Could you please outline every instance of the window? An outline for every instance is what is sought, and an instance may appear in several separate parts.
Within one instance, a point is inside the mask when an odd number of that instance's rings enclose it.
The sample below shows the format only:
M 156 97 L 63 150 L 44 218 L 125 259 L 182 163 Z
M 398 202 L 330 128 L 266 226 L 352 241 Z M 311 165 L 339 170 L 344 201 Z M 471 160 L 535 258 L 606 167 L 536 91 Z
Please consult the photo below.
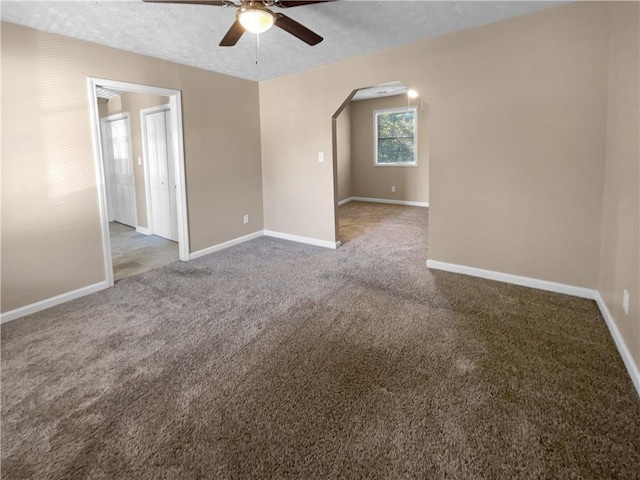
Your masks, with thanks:
M 408 108 L 398 108 L 379 110 L 374 111 L 374 134 L 375 166 L 415 166 L 417 162 L 417 110 L 415 106 Z

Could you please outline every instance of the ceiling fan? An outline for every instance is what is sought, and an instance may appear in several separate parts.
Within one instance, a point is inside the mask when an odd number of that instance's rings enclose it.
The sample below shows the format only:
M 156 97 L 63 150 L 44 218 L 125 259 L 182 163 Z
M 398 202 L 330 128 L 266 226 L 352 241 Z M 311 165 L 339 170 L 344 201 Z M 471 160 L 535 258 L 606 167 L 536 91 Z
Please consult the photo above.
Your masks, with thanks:
M 318 45 L 324 38 L 289 17 L 281 13 L 274 13 L 269 9 L 274 7 L 287 8 L 312 4 L 325 3 L 332 0 L 304 0 L 300 1 L 280 0 L 241 0 L 237 3 L 231 0 L 144 0 L 145 2 L 158 3 L 194 4 L 237 8 L 235 21 L 221 41 L 219 45 L 224 47 L 236 45 L 245 31 L 258 34 L 267 31 L 274 25 L 282 29 L 311 46 Z

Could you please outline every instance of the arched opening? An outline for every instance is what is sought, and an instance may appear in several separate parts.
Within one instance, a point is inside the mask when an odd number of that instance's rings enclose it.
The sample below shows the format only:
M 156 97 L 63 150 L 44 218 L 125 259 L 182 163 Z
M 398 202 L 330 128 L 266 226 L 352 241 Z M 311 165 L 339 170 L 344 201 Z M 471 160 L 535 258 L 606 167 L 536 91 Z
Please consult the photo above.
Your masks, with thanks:
M 332 142 L 334 165 L 334 193 L 336 238 L 344 245 L 357 231 L 349 231 L 350 218 L 359 208 L 365 216 L 369 210 L 382 214 L 381 205 L 429 207 L 429 161 L 426 110 L 420 94 L 401 82 L 397 81 L 378 85 L 357 88 L 350 93 L 332 116 Z M 392 215 L 392 209 L 387 206 L 388 213 Z

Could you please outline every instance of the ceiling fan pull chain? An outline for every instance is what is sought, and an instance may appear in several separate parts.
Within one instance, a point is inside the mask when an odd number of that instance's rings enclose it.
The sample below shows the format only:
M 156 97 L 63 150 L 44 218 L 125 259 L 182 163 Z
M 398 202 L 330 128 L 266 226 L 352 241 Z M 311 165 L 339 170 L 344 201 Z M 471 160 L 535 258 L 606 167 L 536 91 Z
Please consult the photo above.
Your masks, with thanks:
M 256 34 L 256 40 L 255 59 L 255 64 L 258 65 L 258 55 L 259 45 L 259 41 L 260 33 Z

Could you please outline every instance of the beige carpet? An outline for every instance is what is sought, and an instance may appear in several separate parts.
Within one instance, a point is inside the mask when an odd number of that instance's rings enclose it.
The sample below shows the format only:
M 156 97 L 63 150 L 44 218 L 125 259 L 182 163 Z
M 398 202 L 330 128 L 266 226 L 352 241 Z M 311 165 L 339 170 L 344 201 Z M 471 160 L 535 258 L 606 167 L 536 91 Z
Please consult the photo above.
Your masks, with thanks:
M 122 280 L 113 288 L 2 326 L 2 479 L 251 479 L 274 478 L 319 479 L 500 479 L 531 478 L 638 479 L 640 470 L 640 402 L 594 302 L 425 269 L 427 209 L 355 203 L 340 207 L 343 247 L 335 251 L 264 237 L 188 263 L 177 263 Z

